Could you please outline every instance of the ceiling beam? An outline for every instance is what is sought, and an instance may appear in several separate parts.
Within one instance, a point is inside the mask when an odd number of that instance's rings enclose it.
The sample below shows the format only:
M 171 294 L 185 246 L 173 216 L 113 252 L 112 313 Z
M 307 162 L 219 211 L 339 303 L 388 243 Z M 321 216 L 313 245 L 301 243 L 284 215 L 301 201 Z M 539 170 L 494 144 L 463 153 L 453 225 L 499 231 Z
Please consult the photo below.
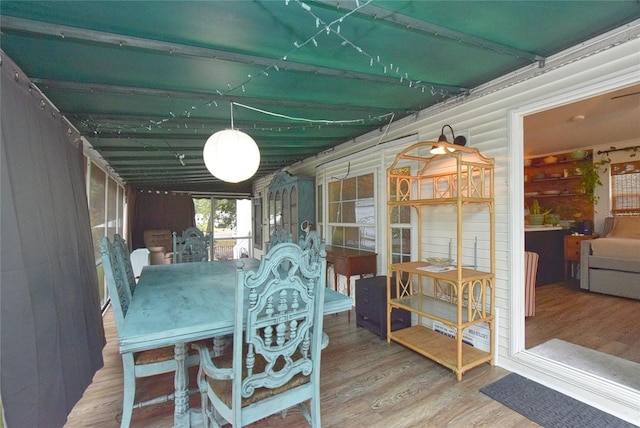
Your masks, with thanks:
M 320 128 L 325 131 L 322 135 L 317 135 L 317 130 L 312 133 L 308 132 L 312 125 L 306 127 L 274 124 L 268 125 L 268 129 L 251 126 L 243 126 L 236 121 L 234 128 L 251 134 L 255 139 L 259 139 L 266 144 L 270 142 L 279 142 L 285 139 L 300 138 L 306 140 L 310 138 L 317 141 L 326 141 L 330 143 L 335 143 L 336 138 L 342 138 L 349 139 L 353 138 L 353 132 L 362 134 L 378 127 L 378 125 L 361 125 L 351 124 L 342 126 L 336 129 L 344 132 L 330 132 L 330 126 L 326 125 Z M 213 133 L 211 129 L 181 128 L 174 127 L 170 130 L 156 129 L 153 133 L 143 132 L 137 132 L 127 125 L 128 130 L 117 130 L 115 124 L 109 129 L 89 129 L 79 124 L 75 124 L 75 128 L 98 146 L 100 140 L 148 140 L 169 141 L 179 144 L 183 141 L 205 141 Z M 229 128 L 228 120 L 224 126 L 220 125 L 219 129 Z M 172 130 L 180 131 L 182 129 L 184 133 L 177 133 Z M 146 147 L 144 143 L 140 143 L 141 147 Z M 284 128 L 278 131 L 273 128 Z
M 121 95 L 135 95 L 175 99 L 182 98 L 191 100 L 198 99 L 204 104 L 209 104 L 214 96 L 218 103 L 240 102 L 244 104 L 250 104 L 264 106 L 276 106 L 303 109 L 315 108 L 320 109 L 334 109 L 339 108 L 344 109 L 346 104 L 350 110 L 368 112 L 377 110 L 381 113 L 387 113 L 395 109 L 386 107 L 374 107 L 357 104 L 350 104 L 344 103 L 339 105 L 323 103 L 311 103 L 270 98 L 266 99 L 237 95 L 229 96 L 212 93 L 166 90 L 138 87 L 123 86 L 78 82 L 63 81 L 51 79 L 31 78 L 31 81 L 41 89 L 54 89 L 76 91 L 76 92 L 112 94 Z M 68 116 L 75 113 L 67 112 Z
M 380 19 L 402 27 L 416 30 L 430 35 L 449 39 L 483 49 L 491 50 L 498 53 L 526 59 L 532 62 L 538 62 L 540 67 L 544 67 L 545 58 L 539 55 L 477 37 L 411 17 L 369 4 L 358 6 L 358 2 L 346 2 L 343 0 L 314 0 L 315 2 L 340 9 L 348 10 L 352 11 L 357 9 L 356 13 L 374 19 Z
M 271 68 L 276 66 L 280 69 L 329 76 L 340 77 L 394 85 L 405 86 L 398 78 L 312 65 L 290 61 L 232 52 L 149 39 L 100 31 L 54 24 L 8 16 L 0 16 L 0 23 L 3 32 L 16 32 L 29 33 L 44 36 L 79 40 L 79 41 L 111 45 L 125 48 L 130 47 L 172 55 L 179 55 L 220 60 L 244 64 L 250 64 Z M 433 87 L 437 91 L 441 90 L 448 93 L 468 93 L 469 89 L 465 88 L 422 81 L 421 85 Z
M 184 145 L 165 147 L 153 146 L 143 146 L 129 145 L 125 146 L 111 145 L 106 146 L 98 144 L 93 144 L 93 147 L 100 152 L 121 152 L 125 153 L 130 152 L 136 153 L 145 152 L 163 152 L 172 154 L 176 151 L 180 151 L 181 154 L 190 154 L 191 152 L 202 153 L 204 142 L 196 146 L 184 146 Z M 300 148 L 302 144 L 301 141 L 297 143 L 286 140 L 277 144 L 277 149 Z M 316 148 L 323 149 L 327 147 L 327 143 L 315 142 L 304 140 L 304 148 Z M 264 143 L 259 146 L 264 150 L 270 151 L 271 149 L 269 143 Z M 330 143 L 332 140 L 328 140 Z

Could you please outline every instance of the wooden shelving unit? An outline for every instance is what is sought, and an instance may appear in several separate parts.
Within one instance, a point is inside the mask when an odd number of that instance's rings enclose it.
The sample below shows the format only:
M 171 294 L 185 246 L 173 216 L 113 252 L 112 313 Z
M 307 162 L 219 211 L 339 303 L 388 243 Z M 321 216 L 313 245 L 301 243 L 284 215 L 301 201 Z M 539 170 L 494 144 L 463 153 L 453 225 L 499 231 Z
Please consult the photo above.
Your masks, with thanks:
M 465 371 L 487 362 L 493 365 L 495 352 L 494 334 L 495 280 L 494 161 L 481 155 L 476 149 L 432 142 L 423 142 L 412 145 L 398 154 L 387 172 L 388 184 L 388 238 L 390 255 L 393 236 L 393 220 L 402 207 L 412 207 L 412 225 L 416 224 L 417 261 L 394 263 L 389 257 L 387 292 L 388 320 L 394 310 L 406 310 L 416 315 L 417 325 L 391 332 L 391 323 L 387 323 L 387 341 L 393 340 L 453 370 L 459 381 Z M 423 260 L 431 251 L 426 225 L 429 209 L 447 205 L 455 207 L 455 229 L 454 236 L 456 247 L 452 255 L 454 265 L 442 270 Z M 463 266 L 463 232 L 464 210 L 471 208 L 483 210 L 488 232 L 486 243 L 487 256 L 483 257 L 489 264 L 484 268 Z M 485 330 L 490 349 L 484 350 L 467 343 L 468 333 L 481 327 Z M 430 154 L 431 147 L 441 144 L 446 154 Z
M 582 158 L 572 158 L 570 153 L 563 153 L 553 156 L 558 160 L 552 163 L 545 163 L 545 157 L 539 157 L 528 159 L 532 163 L 524 168 L 525 181 L 524 186 L 525 205 L 530 206 L 536 198 L 544 209 L 552 209 L 552 213 L 560 215 L 560 219 L 571 220 L 593 220 L 594 212 L 593 203 L 583 191 L 581 170 L 588 164 L 593 162 L 591 150 L 585 150 L 586 157 Z

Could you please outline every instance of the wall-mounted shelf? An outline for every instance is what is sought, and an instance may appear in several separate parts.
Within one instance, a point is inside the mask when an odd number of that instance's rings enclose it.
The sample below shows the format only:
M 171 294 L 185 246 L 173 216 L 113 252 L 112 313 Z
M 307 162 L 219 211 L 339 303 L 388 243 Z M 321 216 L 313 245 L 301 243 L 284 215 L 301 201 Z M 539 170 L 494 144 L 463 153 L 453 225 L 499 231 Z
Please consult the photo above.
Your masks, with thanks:
M 525 195 L 525 199 L 550 198 L 569 197 L 579 197 L 581 198 L 585 196 L 584 193 L 560 193 L 558 194 L 545 194 L 529 195 Z
M 580 173 L 584 165 L 592 162 L 592 151 L 588 150 L 585 157 L 580 159 L 572 158 L 570 153 L 565 153 L 554 155 L 558 160 L 553 163 L 545 163 L 546 156 L 530 159 L 531 164 L 524 167 L 525 182 L 524 187 L 525 206 L 530 206 L 534 199 L 540 199 L 540 204 L 546 209 L 551 209 L 553 214 L 558 214 L 563 220 L 593 220 L 593 204 L 584 191 L 582 185 L 582 177 Z

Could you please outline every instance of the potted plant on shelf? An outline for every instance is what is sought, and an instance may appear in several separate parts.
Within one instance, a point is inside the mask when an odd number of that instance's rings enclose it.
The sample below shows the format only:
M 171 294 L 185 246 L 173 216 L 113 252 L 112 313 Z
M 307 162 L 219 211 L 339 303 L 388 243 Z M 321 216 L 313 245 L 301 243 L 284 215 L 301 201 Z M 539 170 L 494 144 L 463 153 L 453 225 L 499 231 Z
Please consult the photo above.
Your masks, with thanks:
M 540 206 L 539 202 L 536 198 L 529 209 L 529 225 L 544 225 L 545 216 L 551 212 L 551 209 L 543 210 Z

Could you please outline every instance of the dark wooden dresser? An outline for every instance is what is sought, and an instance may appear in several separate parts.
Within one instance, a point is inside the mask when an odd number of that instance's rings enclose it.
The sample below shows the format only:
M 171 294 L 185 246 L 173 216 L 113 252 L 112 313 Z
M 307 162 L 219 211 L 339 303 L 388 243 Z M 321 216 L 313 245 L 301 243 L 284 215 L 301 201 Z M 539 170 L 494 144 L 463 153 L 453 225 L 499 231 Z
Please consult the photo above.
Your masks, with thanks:
M 377 335 L 382 339 L 386 339 L 387 333 L 387 302 L 386 298 L 387 276 L 377 276 L 358 279 L 355 283 L 356 319 L 356 326 L 365 328 Z M 392 331 L 402 328 L 410 327 L 411 323 L 411 315 L 408 311 L 402 310 L 394 309 L 392 316 Z M 392 297 L 395 297 L 395 286 L 392 289 Z

